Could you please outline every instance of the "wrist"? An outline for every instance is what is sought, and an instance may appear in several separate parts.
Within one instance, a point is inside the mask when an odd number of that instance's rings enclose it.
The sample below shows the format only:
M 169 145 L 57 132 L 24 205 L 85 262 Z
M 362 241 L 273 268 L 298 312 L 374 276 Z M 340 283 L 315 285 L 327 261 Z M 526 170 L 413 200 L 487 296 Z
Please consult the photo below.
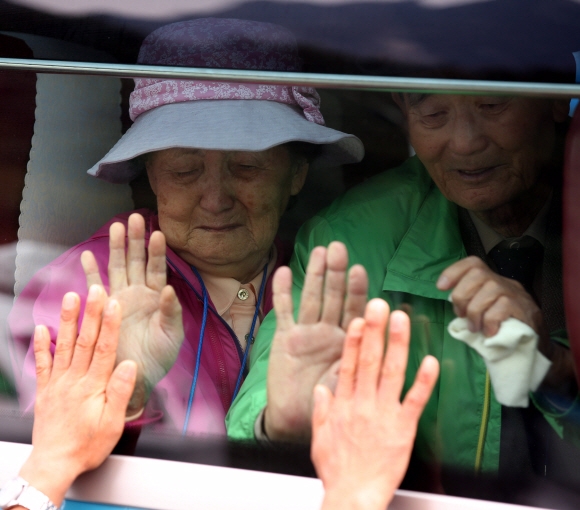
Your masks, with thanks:
M 326 489 L 323 504 L 321 510 L 385 510 L 392 499 L 394 494 L 394 490 L 390 490 L 385 487 L 381 488 L 383 490 L 375 489 L 366 489 L 362 490 L 358 489 L 352 490 L 346 489 L 342 484 Z
M 22 478 L 33 487 L 47 496 L 57 507 L 61 506 L 67 492 L 81 471 L 65 461 L 65 459 L 54 461 L 44 457 L 35 455 L 34 449 L 32 453 L 20 470 L 19 475 Z
M 129 421 L 138 418 L 142 413 L 148 400 L 148 393 L 146 389 L 146 386 L 143 380 L 140 381 L 138 380 L 135 385 L 135 387 L 127 408 L 125 416 L 126 416 L 126 421 Z
M 277 413 L 270 406 L 266 406 L 263 417 L 263 429 L 267 437 L 271 441 L 294 441 L 292 442 L 302 441 L 306 442 L 310 440 L 311 432 L 310 427 L 305 428 L 298 421 L 286 420 L 281 413 Z

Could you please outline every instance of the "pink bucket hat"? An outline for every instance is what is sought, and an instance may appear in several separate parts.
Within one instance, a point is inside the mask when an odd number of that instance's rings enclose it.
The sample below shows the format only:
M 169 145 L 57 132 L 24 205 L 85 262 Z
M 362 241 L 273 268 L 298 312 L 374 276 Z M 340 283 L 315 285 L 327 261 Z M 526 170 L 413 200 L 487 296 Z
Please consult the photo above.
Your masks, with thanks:
M 176 147 L 221 150 L 261 151 L 293 140 L 317 144 L 323 147 L 314 162 L 331 166 L 360 161 L 364 155 L 363 144 L 357 137 L 325 127 L 318 93 L 311 87 L 207 81 L 137 78 L 130 99 L 130 115 L 134 123 L 117 144 L 87 172 L 110 182 L 129 182 L 143 170 L 136 157 L 149 152 Z M 205 18 L 170 24 L 154 31 L 143 41 L 138 58 L 139 64 L 253 70 L 300 71 L 301 65 L 294 36 L 286 29 L 273 24 L 242 20 Z

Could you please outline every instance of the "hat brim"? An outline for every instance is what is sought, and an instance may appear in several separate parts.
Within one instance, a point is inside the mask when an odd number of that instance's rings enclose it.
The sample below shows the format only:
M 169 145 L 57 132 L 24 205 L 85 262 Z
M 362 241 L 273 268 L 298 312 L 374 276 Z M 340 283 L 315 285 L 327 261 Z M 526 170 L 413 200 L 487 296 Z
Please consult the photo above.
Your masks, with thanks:
M 200 100 L 162 105 L 140 115 L 131 127 L 105 156 L 90 169 L 88 173 L 110 182 L 125 183 L 134 179 L 144 169 L 135 157 L 151 152 L 176 147 L 231 151 L 262 151 L 287 142 L 298 141 L 321 145 L 322 149 L 312 163 L 328 166 L 334 166 L 361 161 L 364 155 L 364 146 L 357 137 L 308 121 L 300 108 L 272 101 L 256 100 Z

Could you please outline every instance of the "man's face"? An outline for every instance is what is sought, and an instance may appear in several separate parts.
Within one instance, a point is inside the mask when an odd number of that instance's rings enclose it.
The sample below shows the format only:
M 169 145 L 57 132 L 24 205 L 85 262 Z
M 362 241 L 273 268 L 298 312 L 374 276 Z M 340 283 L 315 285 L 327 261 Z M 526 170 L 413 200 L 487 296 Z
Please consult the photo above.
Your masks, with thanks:
M 152 153 L 147 162 L 147 170 L 150 183 L 157 198 L 160 229 L 165 234 L 168 245 L 186 261 L 205 271 L 240 278 L 236 271 L 238 267 L 251 267 L 254 260 L 259 264 L 267 256 L 277 231 L 280 218 L 286 207 L 290 196 L 297 194 L 304 182 L 308 164 L 294 164 L 287 149 L 282 145 L 260 152 L 232 152 L 175 148 Z
M 460 96 L 450 95 L 426 95 L 415 103 L 406 96 L 404 108 L 408 123 L 410 142 L 436 184 L 447 199 L 469 210 L 477 212 L 489 211 L 507 204 L 534 188 L 551 157 L 555 138 L 555 123 L 565 120 L 566 112 L 563 103 L 549 100 L 508 97 Z

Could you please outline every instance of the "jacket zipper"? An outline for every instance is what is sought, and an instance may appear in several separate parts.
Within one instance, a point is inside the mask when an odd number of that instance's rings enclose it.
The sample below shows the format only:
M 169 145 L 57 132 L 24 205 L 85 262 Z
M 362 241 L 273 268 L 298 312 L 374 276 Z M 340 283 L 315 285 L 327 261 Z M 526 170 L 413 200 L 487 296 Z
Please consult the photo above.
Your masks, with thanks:
M 475 474 L 479 474 L 482 466 L 483 454 L 489 419 L 490 405 L 491 385 L 489 372 L 486 369 L 486 375 L 483 407 L 482 418 L 480 426 L 479 436 L 476 454 L 475 465 Z
M 210 307 L 210 311 L 217 317 L 226 328 L 234 342 L 238 355 L 240 366 L 241 367 L 243 356 L 243 351 L 237 337 L 231 328 L 227 323 L 217 312 L 213 307 Z M 176 273 L 180 275 L 197 297 L 200 301 L 202 298 L 192 284 L 185 276 L 172 262 L 168 257 L 166 257 L 167 263 Z M 223 380 L 228 381 L 224 362 L 220 355 L 217 360 L 218 366 L 218 370 L 222 376 Z M 215 338 L 210 334 L 210 339 L 215 346 Z M 231 394 L 228 397 L 228 407 L 231 403 Z

